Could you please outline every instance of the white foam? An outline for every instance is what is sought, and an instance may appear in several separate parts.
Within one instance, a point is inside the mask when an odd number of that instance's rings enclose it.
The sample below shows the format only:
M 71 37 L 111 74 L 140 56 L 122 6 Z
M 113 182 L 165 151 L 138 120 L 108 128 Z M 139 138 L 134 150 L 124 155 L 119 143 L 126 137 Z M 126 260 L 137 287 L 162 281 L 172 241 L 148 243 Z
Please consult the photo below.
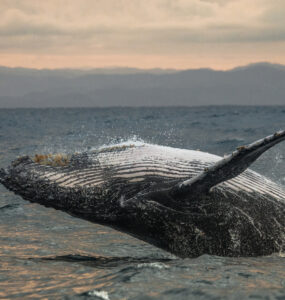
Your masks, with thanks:
M 102 299 L 103 300 L 110 300 L 108 293 L 109 292 L 98 290 L 92 290 L 94 291 L 89 291 L 88 294 L 88 296 L 95 296 Z
M 167 269 L 171 267 L 167 265 L 159 262 L 153 262 L 151 263 L 142 263 L 137 265 L 137 268 L 147 268 L 162 269 Z

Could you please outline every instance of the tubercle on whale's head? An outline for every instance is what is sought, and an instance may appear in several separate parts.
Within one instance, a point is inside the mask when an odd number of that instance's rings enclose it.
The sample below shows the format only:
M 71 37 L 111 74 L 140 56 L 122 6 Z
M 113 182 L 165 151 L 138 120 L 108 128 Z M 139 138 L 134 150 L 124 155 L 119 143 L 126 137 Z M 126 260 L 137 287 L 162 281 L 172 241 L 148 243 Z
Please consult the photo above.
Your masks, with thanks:
M 32 162 L 32 158 L 31 160 L 30 156 L 24 155 L 25 156 L 21 156 L 16 159 L 13 162 L 12 160 L 11 166 L 14 168 L 23 163 L 28 163 Z
M 35 154 L 35 155 L 32 160 L 36 163 L 43 165 L 56 166 L 65 166 L 69 165 L 71 156 L 66 154 Z

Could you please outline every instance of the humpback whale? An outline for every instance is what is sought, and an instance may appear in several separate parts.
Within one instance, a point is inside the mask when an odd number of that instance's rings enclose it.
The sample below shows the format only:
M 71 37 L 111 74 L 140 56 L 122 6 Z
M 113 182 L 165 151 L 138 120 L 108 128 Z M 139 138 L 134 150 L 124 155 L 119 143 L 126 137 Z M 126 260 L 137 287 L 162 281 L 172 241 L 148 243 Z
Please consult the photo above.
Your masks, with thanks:
M 227 256 L 250 256 L 267 255 L 285 250 L 285 189 L 272 181 L 248 168 L 262 153 L 285 139 L 285 131 L 279 131 L 274 134 L 248 145 L 239 147 L 231 154 L 223 157 L 199 151 L 179 149 L 163 146 L 140 143 L 133 144 L 129 143 L 115 145 L 72 155 L 39 155 L 18 157 L 7 169 L 0 169 L 0 182 L 8 189 L 19 195 L 26 200 L 67 212 L 72 215 L 93 222 L 105 225 L 129 234 L 181 257 L 194 257 L 204 254 Z

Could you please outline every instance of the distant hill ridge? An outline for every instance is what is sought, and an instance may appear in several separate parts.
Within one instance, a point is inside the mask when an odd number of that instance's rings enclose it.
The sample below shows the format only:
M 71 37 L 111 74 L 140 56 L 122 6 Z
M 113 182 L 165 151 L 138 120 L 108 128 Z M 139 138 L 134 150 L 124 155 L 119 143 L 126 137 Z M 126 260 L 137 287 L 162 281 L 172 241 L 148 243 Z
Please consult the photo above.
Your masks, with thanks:
M 0 108 L 33 107 L 97 107 L 120 106 L 180 106 L 215 105 L 285 105 L 285 66 L 263 62 L 235 68 L 227 71 L 221 71 L 209 69 L 197 69 L 183 70 L 159 69 L 143 70 L 132 68 L 116 68 L 83 70 L 67 69 L 50 70 L 46 69 L 41 70 L 33 69 L 0 67 Z

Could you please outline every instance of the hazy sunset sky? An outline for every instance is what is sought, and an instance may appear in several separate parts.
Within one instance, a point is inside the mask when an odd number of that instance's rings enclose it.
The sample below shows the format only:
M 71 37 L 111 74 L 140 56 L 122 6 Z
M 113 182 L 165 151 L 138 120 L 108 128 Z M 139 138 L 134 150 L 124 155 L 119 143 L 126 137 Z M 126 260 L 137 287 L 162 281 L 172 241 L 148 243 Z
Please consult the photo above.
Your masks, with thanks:
M 285 64 L 285 0 L 79 0 L 0 0 L 0 65 L 13 67 L 50 68 L 136 67 L 141 68 L 175 68 L 179 69 L 207 67 L 218 69 L 226 69 L 236 66 L 261 61 Z

